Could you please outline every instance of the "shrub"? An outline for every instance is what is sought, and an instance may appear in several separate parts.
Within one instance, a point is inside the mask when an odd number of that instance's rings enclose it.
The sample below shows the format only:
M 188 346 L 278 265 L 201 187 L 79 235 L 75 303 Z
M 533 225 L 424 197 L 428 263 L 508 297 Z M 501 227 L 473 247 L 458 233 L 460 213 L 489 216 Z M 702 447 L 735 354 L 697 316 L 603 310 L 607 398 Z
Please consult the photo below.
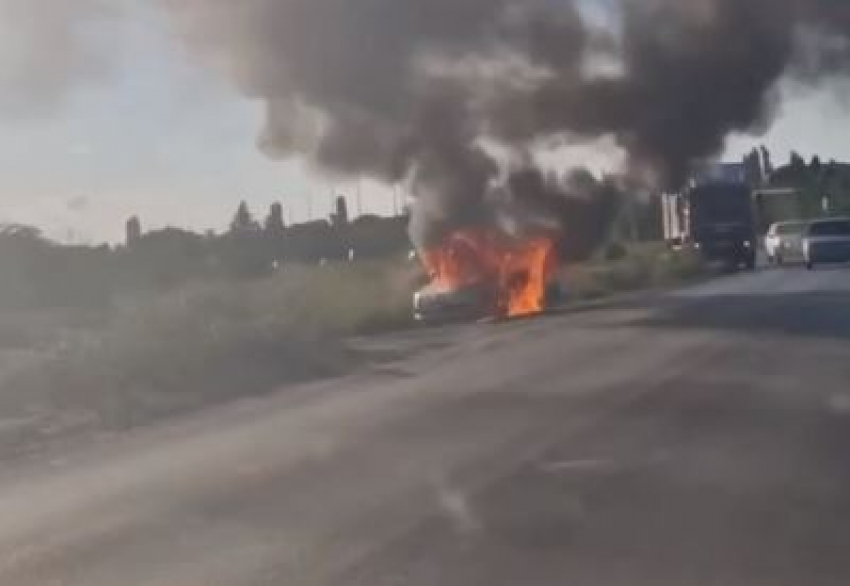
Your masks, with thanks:
M 568 272 L 567 287 L 571 297 L 579 299 L 597 299 L 613 293 L 667 286 L 671 286 L 692 280 L 706 274 L 706 265 L 698 254 L 686 251 L 673 251 L 660 244 L 640 244 L 624 248 L 625 255 L 615 260 L 605 260 L 594 263 L 572 267 Z M 616 254 L 610 254 L 611 250 L 604 251 L 602 257 L 619 256 L 619 248 Z

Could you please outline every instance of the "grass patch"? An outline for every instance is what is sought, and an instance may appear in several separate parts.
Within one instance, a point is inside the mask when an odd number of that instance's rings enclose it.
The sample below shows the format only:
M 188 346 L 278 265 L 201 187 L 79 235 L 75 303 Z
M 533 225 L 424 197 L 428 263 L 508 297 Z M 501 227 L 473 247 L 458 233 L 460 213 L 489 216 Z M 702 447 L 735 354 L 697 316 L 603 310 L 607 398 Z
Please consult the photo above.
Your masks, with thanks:
M 206 280 L 157 295 L 151 293 L 119 298 L 100 314 L 44 316 L 40 321 L 14 315 L 0 316 L 0 364 L 11 363 L 0 378 L 0 451 L 22 446 L 30 448 L 80 430 L 121 430 L 167 416 L 242 397 L 267 392 L 282 384 L 338 375 L 379 357 L 357 356 L 346 342 L 351 336 L 399 329 L 412 326 L 411 294 L 425 283 L 418 263 L 400 261 L 343 263 L 320 266 L 288 266 L 272 277 L 251 281 Z M 706 274 L 706 268 L 697 255 L 669 251 L 661 245 L 607 248 L 597 260 L 568 269 L 565 280 L 568 298 L 578 300 L 600 298 L 617 292 L 676 285 Z M 4 428 L 4 420 L 17 422 Z
M 644 244 L 627 247 L 621 246 L 614 249 L 606 249 L 603 255 L 586 264 L 570 267 L 567 271 L 567 289 L 574 300 L 590 300 L 602 298 L 616 293 L 673 286 L 685 283 L 699 278 L 708 274 L 708 268 L 701 256 L 691 251 L 674 251 L 661 244 Z M 611 250 L 615 250 L 617 254 L 611 254 Z
M 291 266 L 270 278 L 245 282 L 219 281 L 196 283 L 163 294 L 122 298 L 104 315 L 98 328 L 56 328 L 57 337 L 16 373 L 0 381 L 0 412 L 3 418 L 26 417 L 38 422 L 40 430 L 56 431 L 55 418 L 69 416 L 74 425 L 121 430 L 167 415 L 242 396 L 266 392 L 279 384 L 335 375 L 348 371 L 364 358 L 353 354 L 344 341 L 351 335 L 404 327 L 411 323 L 411 295 L 421 279 L 419 268 L 403 262 L 333 264 L 321 267 Z M 10 331 L 15 340 L 27 340 L 26 331 Z

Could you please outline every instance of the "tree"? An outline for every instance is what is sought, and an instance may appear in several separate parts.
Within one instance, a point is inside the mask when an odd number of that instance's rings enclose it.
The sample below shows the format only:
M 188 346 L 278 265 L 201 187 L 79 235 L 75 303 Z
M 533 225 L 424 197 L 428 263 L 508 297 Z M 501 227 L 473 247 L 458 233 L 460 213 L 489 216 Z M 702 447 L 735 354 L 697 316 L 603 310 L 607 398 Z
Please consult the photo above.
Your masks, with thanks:
M 246 202 L 242 201 L 239 206 L 235 215 L 230 225 L 230 232 L 233 234 L 248 234 L 260 231 L 260 226 L 254 219 L 250 211 Z
M 271 205 L 269 212 L 264 224 L 264 230 L 269 235 L 279 235 L 283 233 L 285 229 L 285 223 L 283 217 L 283 208 L 281 204 L 277 202 Z
M 142 236 L 142 229 L 140 220 L 137 216 L 133 216 L 126 222 L 126 247 L 134 247 L 140 240 Z
M 747 182 L 752 186 L 759 186 L 764 183 L 766 175 L 762 165 L 762 161 L 760 153 L 755 147 L 749 154 L 745 156 L 743 161 Z
M 158 287 L 170 287 L 202 274 L 206 267 L 207 244 L 203 236 L 178 228 L 169 227 L 163 229 L 151 231 L 143 235 L 132 246 L 128 246 L 121 264 L 124 282 L 124 286 L 133 289 L 146 289 Z
M 760 148 L 762 164 L 762 167 L 765 173 L 768 180 L 775 170 L 773 165 L 770 151 L 768 150 L 766 146 L 762 145 Z
M 796 170 L 800 170 L 805 169 L 806 165 L 805 161 L 801 155 L 795 151 L 792 151 L 790 157 L 790 161 L 789 163 L 792 169 Z
M 9 241 L 13 240 L 31 242 L 45 242 L 40 229 L 28 225 L 9 223 L 0 224 L 0 237 Z
M 336 210 L 331 218 L 331 222 L 334 227 L 337 228 L 345 226 L 349 224 L 349 216 L 347 202 L 346 198 L 343 195 L 336 198 Z
M 821 160 L 819 156 L 815 155 L 811 160 L 809 167 L 816 174 L 820 172 L 822 168 Z

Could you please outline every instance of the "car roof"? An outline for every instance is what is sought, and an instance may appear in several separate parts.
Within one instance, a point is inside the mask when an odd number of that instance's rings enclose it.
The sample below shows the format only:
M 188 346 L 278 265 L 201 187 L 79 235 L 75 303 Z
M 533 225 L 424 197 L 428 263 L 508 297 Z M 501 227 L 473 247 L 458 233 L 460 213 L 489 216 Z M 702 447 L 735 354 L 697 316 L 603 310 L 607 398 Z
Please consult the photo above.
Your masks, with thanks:
M 810 221 L 802 220 L 795 221 L 785 221 L 773 223 L 770 228 L 776 228 L 793 227 L 798 226 L 802 227 L 810 225 L 811 223 Z
M 771 234 L 784 235 L 787 229 L 792 229 L 790 230 L 798 229 L 795 231 L 803 232 L 809 229 L 811 222 L 809 221 L 799 220 L 801 221 L 789 221 L 777 222 L 770 225 L 768 232 Z
M 850 217 L 835 217 L 833 218 L 823 218 L 814 220 L 809 223 L 814 224 L 837 223 L 850 223 Z

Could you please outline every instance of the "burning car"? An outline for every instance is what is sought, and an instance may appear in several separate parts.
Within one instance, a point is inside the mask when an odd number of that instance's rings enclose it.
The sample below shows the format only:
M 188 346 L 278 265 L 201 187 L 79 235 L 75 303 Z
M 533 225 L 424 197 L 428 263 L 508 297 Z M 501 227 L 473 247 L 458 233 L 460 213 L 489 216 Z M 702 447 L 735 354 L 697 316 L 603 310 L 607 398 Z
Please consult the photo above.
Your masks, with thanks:
M 555 275 L 558 265 L 555 241 L 548 237 L 538 237 L 521 240 L 503 236 L 499 233 L 480 230 L 467 230 L 454 233 L 440 246 L 425 251 L 421 257 L 431 281 L 429 285 L 414 295 L 414 312 L 417 320 L 430 322 L 491 317 L 502 319 L 531 316 L 545 311 L 556 297 Z
M 432 284 L 414 294 L 414 316 L 418 321 L 431 322 L 480 319 L 496 314 L 496 304 L 494 290 L 485 284 L 478 284 L 451 290 L 447 290 L 437 285 Z

